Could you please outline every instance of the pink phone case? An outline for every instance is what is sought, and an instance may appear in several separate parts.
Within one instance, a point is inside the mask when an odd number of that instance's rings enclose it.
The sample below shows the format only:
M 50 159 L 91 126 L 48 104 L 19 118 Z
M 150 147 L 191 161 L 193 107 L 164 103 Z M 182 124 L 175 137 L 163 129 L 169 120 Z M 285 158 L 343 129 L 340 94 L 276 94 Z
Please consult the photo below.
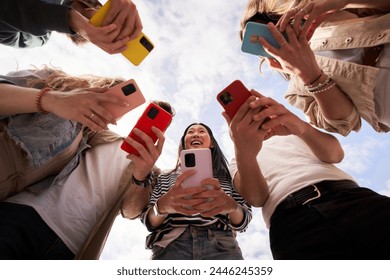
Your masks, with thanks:
M 241 81 L 235 80 L 217 95 L 217 100 L 225 110 L 228 115 L 229 115 L 232 119 L 238 110 L 242 105 L 251 95 L 250 91 L 245 87 Z
M 145 103 L 145 99 L 136 82 L 132 79 L 127 81 L 119 84 L 108 89 L 105 93 L 114 95 L 120 97 L 124 101 L 130 105 L 128 106 L 122 106 L 109 102 L 105 102 L 101 105 L 108 110 L 114 117 L 116 119 L 118 119 L 128 112 Z
M 201 181 L 208 178 L 212 178 L 213 176 L 212 162 L 212 158 L 210 149 L 206 148 L 201 148 L 195 149 L 182 150 L 180 154 L 181 168 L 183 172 L 187 170 L 195 169 L 196 173 L 192 176 L 183 181 L 183 187 L 188 187 L 201 186 Z

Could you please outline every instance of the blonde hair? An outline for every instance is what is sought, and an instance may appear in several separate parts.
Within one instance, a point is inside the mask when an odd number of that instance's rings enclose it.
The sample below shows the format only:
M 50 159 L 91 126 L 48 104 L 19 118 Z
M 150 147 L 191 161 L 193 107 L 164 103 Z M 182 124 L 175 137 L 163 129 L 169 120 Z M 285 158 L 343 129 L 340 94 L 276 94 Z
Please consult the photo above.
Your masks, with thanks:
M 308 0 L 291 0 L 287 1 L 279 0 L 249 0 L 246 5 L 240 24 L 240 37 L 242 40 L 243 33 L 246 23 L 257 15 L 265 15 L 271 19 L 277 20 L 285 13 L 289 10 L 301 3 Z
M 124 79 L 116 77 L 115 78 L 109 77 L 103 77 L 92 75 L 85 75 L 73 76 L 66 73 L 60 69 L 56 68 L 51 68 L 45 65 L 42 69 L 38 69 L 42 74 L 42 76 L 47 78 L 42 79 L 40 78 L 32 79 L 28 81 L 28 86 L 38 88 L 49 87 L 56 90 L 63 91 L 68 91 L 79 88 L 95 88 L 110 87 L 120 83 L 124 81 Z

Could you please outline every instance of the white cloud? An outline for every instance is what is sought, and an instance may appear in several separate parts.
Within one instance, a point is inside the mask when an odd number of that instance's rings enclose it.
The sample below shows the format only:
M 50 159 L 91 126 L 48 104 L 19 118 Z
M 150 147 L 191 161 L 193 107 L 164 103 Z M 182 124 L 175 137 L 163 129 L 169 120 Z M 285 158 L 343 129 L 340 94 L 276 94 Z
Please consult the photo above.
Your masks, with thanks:
M 166 133 L 166 140 L 163 153 L 158 162 L 160 168 L 167 169 L 174 167 L 176 161 L 178 141 L 185 127 L 192 121 L 203 121 L 211 126 L 228 160 L 234 156 L 233 145 L 230 139 L 225 121 L 220 115 L 222 109 L 216 101 L 215 95 L 232 81 L 240 78 L 248 88 L 254 88 L 290 107 L 284 102 L 283 97 L 287 84 L 277 73 L 271 72 L 265 66 L 263 77 L 258 74 L 258 58 L 240 52 L 239 32 L 239 22 L 246 0 L 237 1 L 215 0 L 202 1 L 198 0 L 175 1 L 171 0 L 135 1 L 143 21 L 144 31 L 155 44 L 155 48 L 139 67 L 134 67 L 120 55 L 110 56 L 94 46 L 76 47 L 61 35 L 55 34 L 45 47 L 23 50 L 0 46 L 0 73 L 4 74 L 12 70 L 28 68 L 33 65 L 51 64 L 73 74 L 91 74 L 135 78 L 147 100 L 160 99 L 168 101 L 176 108 L 177 115 Z M 369 134 L 365 130 L 342 140 L 346 155 L 345 161 L 339 165 L 344 170 L 359 175 L 362 182 L 372 183 L 371 174 L 366 174 L 367 170 L 376 168 L 381 178 L 386 175 L 384 193 L 390 193 L 390 180 L 386 172 L 378 167 L 378 158 L 382 155 L 389 157 L 389 153 L 384 151 L 390 144 L 384 135 Z M 148 259 L 151 253 L 143 248 L 147 233 L 145 227 L 138 221 L 129 221 L 118 217 L 101 258 L 108 259 Z M 238 238 L 245 257 L 249 259 L 270 259 L 268 232 L 265 228 L 259 209 L 254 209 L 255 216 L 247 232 L 239 234 Z M 144 106 L 124 116 L 113 130 L 124 136 L 129 132 Z

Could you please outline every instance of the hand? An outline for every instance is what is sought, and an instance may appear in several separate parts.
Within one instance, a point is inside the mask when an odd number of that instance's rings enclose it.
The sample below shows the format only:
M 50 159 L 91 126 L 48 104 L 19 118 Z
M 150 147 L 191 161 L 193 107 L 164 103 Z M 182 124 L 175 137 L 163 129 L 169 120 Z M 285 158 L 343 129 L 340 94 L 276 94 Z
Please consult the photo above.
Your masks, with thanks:
M 304 133 L 308 124 L 295 115 L 287 109 L 281 104 L 271 98 L 263 96 L 253 101 L 249 104 L 250 108 L 258 111 L 252 118 L 256 121 L 262 122 L 261 129 L 267 131 L 266 135 L 264 140 L 271 138 L 272 136 L 279 135 L 279 136 L 292 134 L 300 136 Z M 262 96 L 254 90 L 253 90 L 252 89 L 253 94 Z
M 111 7 L 106 16 L 103 22 L 103 26 L 114 24 L 119 28 L 118 34 L 115 39 L 118 40 L 131 40 L 137 38 L 143 28 L 142 23 L 135 5 L 132 1 L 128 0 L 111 0 Z
M 131 160 L 134 163 L 135 169 L 133 173 L 134 177 L 138 179 L 138 180 L 142 180 L 146 178 L 150 171 L 153 167 L 161 154 L 165 140 L 165 136 L 161 130 L 153 126 L 151 129 L 156 135 L 158 139 L 156 143 L 144 132 L 137 128 L 134 129 L 134 133 L 143 140 L 146 145 L 144 146 L 140 143 L 133 139 L 129 137 L 124 140 L 126 141 L 138 151 L 139 156 L 132 154 L 127 155 L 127 158 Z
M 88 89 L 75 89 L 70 91 L 64 92 L 53 90 L 47 92 L 42 99 L 42 106 L 45 110 L 53 113 L 63 118 L 79 122 L 87 126 L 92 130 L 102 130 L 106 129 L 109 123 L 116 124 L 115 118 L 103 107 L 101 103 L 108 102 L 116 104 L 120 106 L 127 106 L 128 104 L 123 102 L 119 97 L 103 93 L 108 89 L 106 88 L 90 88 Z
M 263 46 L 265 50 L 275 57 L 275 59 L 267 58 L 266 59 L 270 67 L 285 73 L 296 76 L 305 84 L 312 82 L 317 77 L 320 75 L 321 71 L 315 58 L 314 52 L 312 51 L 306 38 L 298 38 L 291 26 L 287 26 L 286 30 L 288 37 L 288 42 L 284 37 L 281 32 L 277 29 L 273 23 L 269 23 L 268 27 L 274 37 L 281 47 L 279 49 L 274 47 L 263 38 L 260 38 L 260 42 Z
M 199 199 L 203 202 L 195 206 L 195 208 L 201 216 L 207 217 L 211 217 L 220 214 L 229 214 L 237 209 L 238 204 L 234 199 L 226 194 L 222 189 L 218 180 L 214 178 L 208 178 L 210 179 L 203 180 L 202 184 L 206 189 L 205 191 L 200 193 L 193 196 L 193 198 Z M 206 186 L 212 186 L 212 188 L 207 188 Z
M 101 27 L 97 27 L 91 24 L 88 19 L 81 14 L 75 9 L 71 9 L 69 13 L 69 20 L 71 29 L 73 30 L 89 41 L 105 51 L 110 54 L 114 54 L 124 52 L 127 48 L 127 43 L 130 39 L 126 37 L 121 39 L 116 39 L 121 32 L 121 28 L 115 24 L 111 24 Z
M 299 36 L 304 37 L 309 40 L 314 32 L 314 31 L 330 14 L 340 10 L 346 7 L 346 1 L 334 0 L 318 0 L 314 1 L 309 1 L 304 4 L 300 4 L 283 15 L 279 21 L 278 20 L 277 26 L 281 32 L 285 31 L 287 26 L 293 21 L 293 25 L 295 33 Z
M 200 194 L 208 190 L 208 186 L 198 186 L 183 188 L 182 184 L 185 179 L 190 177 L 195 174 L 195 170 L 189 170 L 184 172 L 179 176 L 177 178 L 174 185 L 171 187 L 167 193 L 160 197 L 158 201 L 158 206 L 162 213 L 166 213 L 170 214 L 175 213 L 179 213 L 185 215 L 190 215 L 199 214 L 199 210 L 197 210 L 198 205 L 204 203 L 205 198 L 197 198 Z
M 235 147 L 236 155 L 239 151 L 243 158 L 250 158 L 254 156 L 252 155 L 257 155 L 261 148 L 263 142 L 266 135 L 266 131 L 261 128 L 262 120 L 254 120 L 254 116 L 260 109 L 252 110 L 249 105 L 252 101 L 256 100 L 256 96 L 251 96 L 239 109 L 233 119 L 230 119 L 226 112 L 222 113 L 228 124 L 230 129 L 230 135 L 234 143 Z

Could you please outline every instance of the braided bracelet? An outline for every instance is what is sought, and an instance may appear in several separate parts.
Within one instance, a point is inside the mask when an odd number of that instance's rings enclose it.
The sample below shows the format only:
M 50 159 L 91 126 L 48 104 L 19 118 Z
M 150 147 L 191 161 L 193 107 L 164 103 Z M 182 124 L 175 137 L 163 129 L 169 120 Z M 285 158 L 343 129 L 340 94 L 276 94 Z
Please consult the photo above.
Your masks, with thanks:
M 321 77 L 323 73 L 323 70 L 321 70 L 320 74 L 312 81 L 307 84 L 303 85 L 306 87 L 314 86 L 313 85 L 314 83 L 318 81 Z
M 44 87 L 46 88 L 41 89 L 37 97 L 36 102 L 36 107 L 38 112 L 43 113 L 49 113 L 49 112 L 43 109 L 42 104 L 42 99 L 45 94 L 52 89 L 48 87 Z

